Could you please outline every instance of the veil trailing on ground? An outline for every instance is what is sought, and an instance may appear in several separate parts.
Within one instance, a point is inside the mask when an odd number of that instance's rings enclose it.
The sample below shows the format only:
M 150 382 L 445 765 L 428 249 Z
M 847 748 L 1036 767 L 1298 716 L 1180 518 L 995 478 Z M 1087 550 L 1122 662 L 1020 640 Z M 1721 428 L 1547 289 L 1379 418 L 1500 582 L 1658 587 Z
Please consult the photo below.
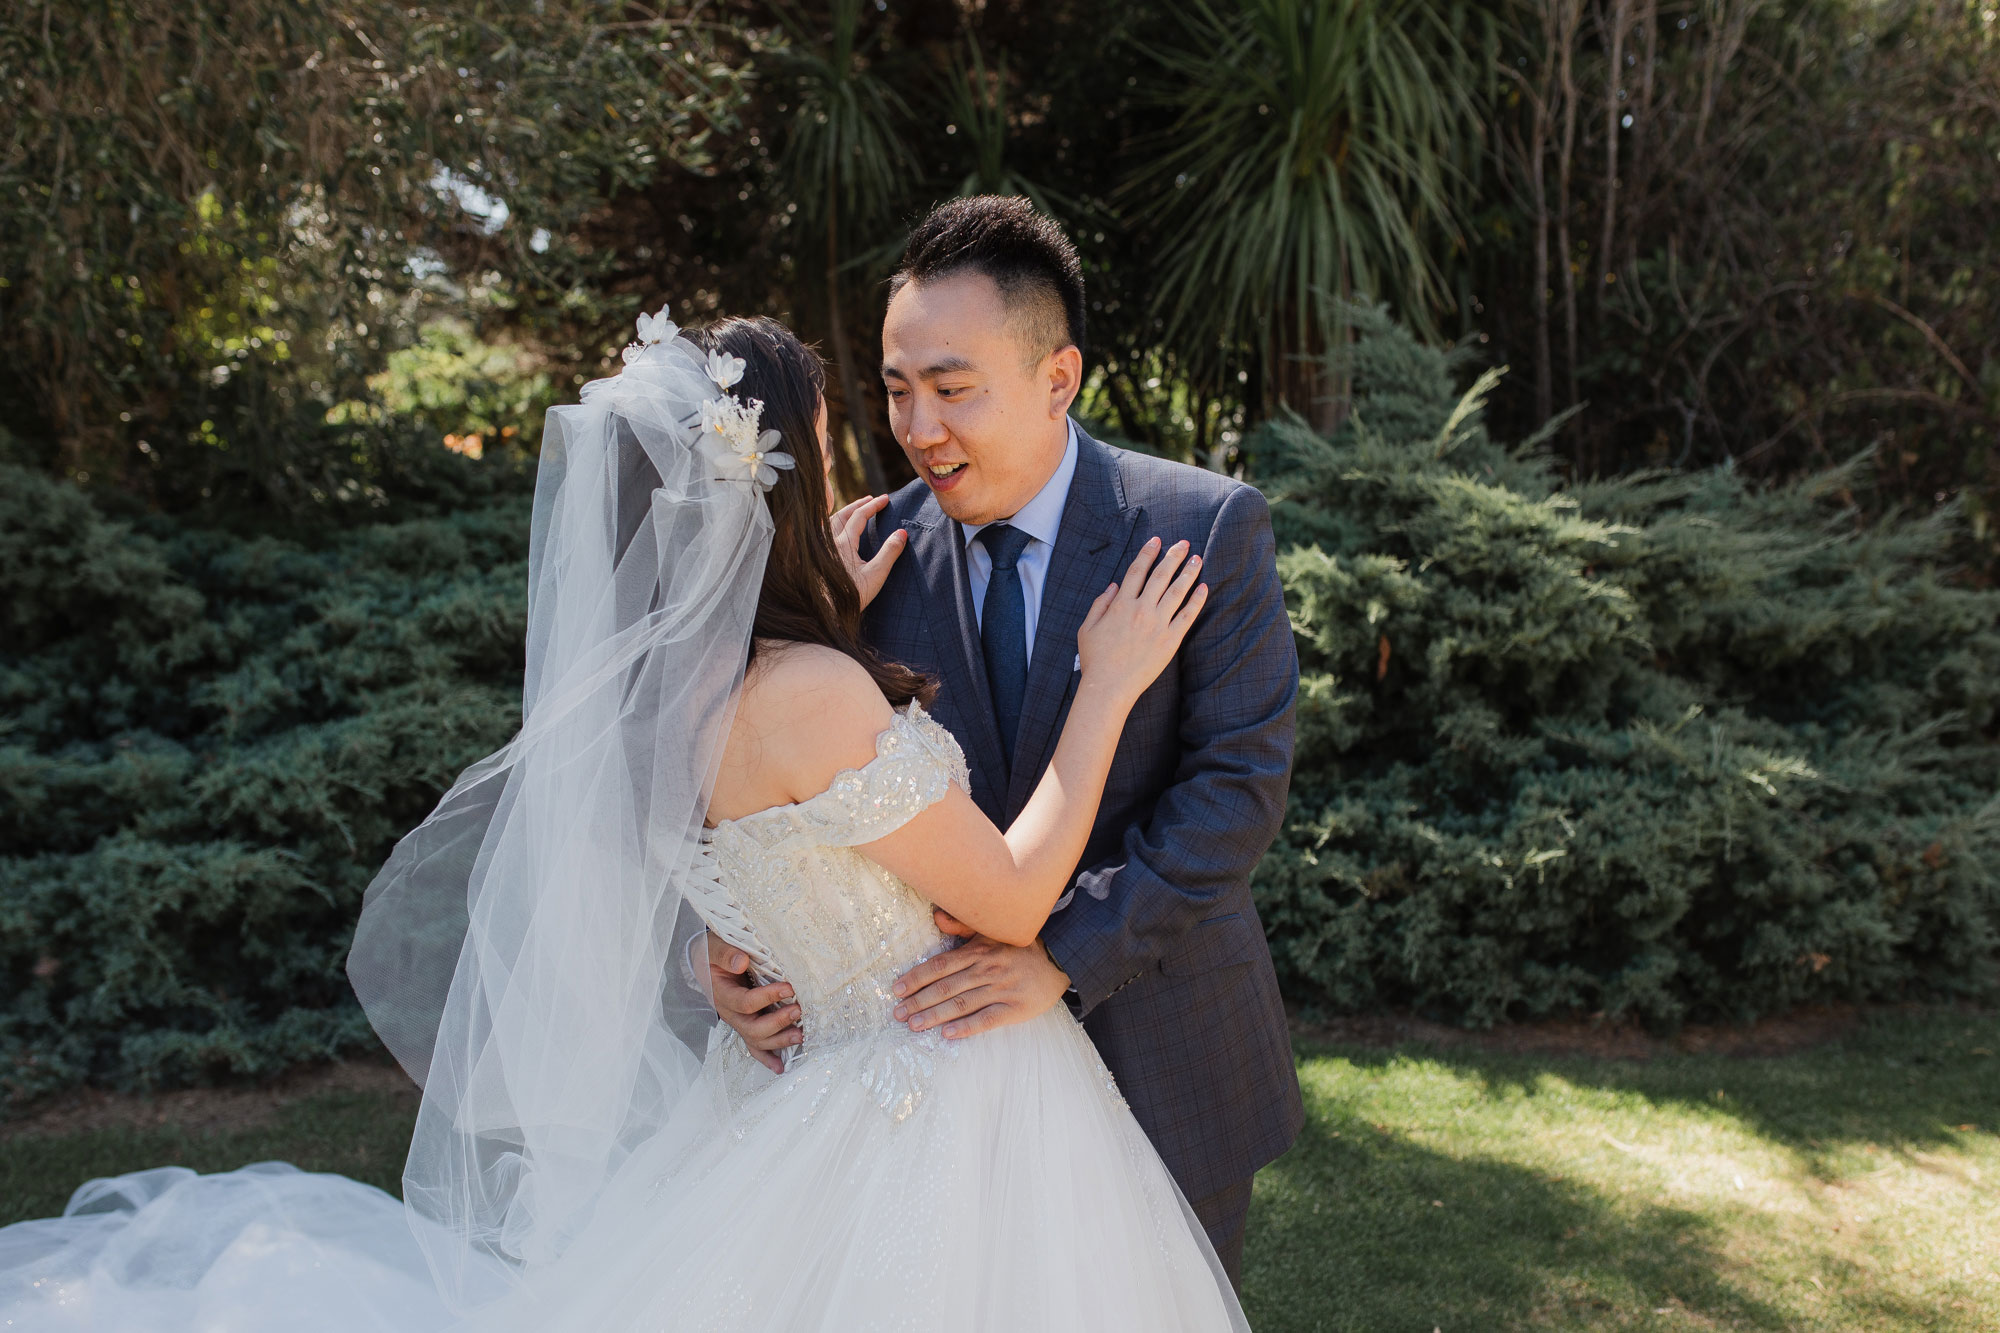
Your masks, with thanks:
M 743 364 L 719 353 L 704 357 L 665 316 L 642 316 L 622 373 L 584 387 L 581 403 L 548 413 L 533 510 L 523 728 L 507 746 L 467 770 L 425 821 L 401 841 L 367 893 L 347 971 L 372 1024 L 424 1093 L 404 1179 L 407 1215 L 446 1298 L 462 1309 L 485 1303 L 561 1252 L 622 1160 L 663 1122 L 696 1075 L 712 1015 L 681 979 L 676 951 L 700 925 L 684 894 L 700 865 L 700 828 L 743 671 L 773 524 L 762 492 L 791 461 L 758 426 L 758 406 L 727 395 Z

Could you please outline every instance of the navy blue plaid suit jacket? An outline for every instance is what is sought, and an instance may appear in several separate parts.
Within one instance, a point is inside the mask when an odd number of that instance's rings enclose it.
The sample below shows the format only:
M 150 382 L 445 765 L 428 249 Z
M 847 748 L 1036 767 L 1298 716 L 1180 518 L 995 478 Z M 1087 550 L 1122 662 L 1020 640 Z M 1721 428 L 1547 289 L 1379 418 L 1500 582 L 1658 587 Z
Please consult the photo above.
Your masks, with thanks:
M 1280 828 L 1289 778 L 1299 668 L 1277 576 L 1267 503 L 1256 489 L 1203 470 L 1105 446 L 1078 431 L 1078 462 L 1047 576 L 1010 779 L 987 686 L 961 535 L 921 479 L 900 490 L 869 528 L 866 554 L 900 526 L 911 541 L 865 618 L 869 640 L 885 656 L 923 671 L 941 684 L 932 714 L 958 738 L 968 758 L 975 802 L 1003 829 L 1019 815 L 1051 757 L 1075 688 L 1076 632 L 1095 597 L 1120 577 L 1147 537 L 1187 541 L 1202 557 L 1211 598 L 1176 658 L 1140 699 L 1127 721 L 1069 905 L 1051 916 L 1042 940 L 1073 981 L 1084 1023 L 1137 1117 L 1188 1197 L 1197 1200 L 1246 1179 L 1290 1146 L 1304 1117 L 1273 965 L 1248 885 L 1249 874 Z

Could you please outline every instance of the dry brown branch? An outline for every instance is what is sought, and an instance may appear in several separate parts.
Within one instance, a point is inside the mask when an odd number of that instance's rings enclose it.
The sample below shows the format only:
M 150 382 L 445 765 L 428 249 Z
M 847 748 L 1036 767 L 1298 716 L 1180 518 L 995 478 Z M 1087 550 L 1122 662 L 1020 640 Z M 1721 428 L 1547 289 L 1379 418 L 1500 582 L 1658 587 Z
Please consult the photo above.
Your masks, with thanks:
M 1962 379 L 1978 402 L 1984 399 L 1984 390 L 1971 371 L 1930 324 L 1881 293 L 1855 290 L 1842 293 L 1849 299 L 1863 301 L 1878 306 L 1916 329 Z
M 1799 426 L 1838 405 L 1855 402 L 1907 402 L 1929 407 L 1941 412 L 1974 420 L 1985 419 L 1985 412 L 1926 390 L 1899 388 L 1870 388 L 1836 392 L 1820 403 L 1797 414 L 1772 435 L 1739 456 L 1738 462 L 1748 462 L 1768 452 Z

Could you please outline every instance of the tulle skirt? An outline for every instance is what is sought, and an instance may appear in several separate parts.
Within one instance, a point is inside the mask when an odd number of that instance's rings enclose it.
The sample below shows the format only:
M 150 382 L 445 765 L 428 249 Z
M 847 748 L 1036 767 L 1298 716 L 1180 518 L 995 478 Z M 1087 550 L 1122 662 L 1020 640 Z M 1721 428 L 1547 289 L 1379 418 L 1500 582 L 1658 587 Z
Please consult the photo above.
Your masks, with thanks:
M 804 1054 L 775 1079 L 720 1030 L 698 1084 L 665 1128 L 628 1160 L 563 1258 L 526 1276 L 508 1297 L 454 1320 L 439 1301 L 396 1199 L 352 1180 L 269 1163 L 209 1177 L 170 1167 L 85 1185 L 63 1217 L 0 1228 L 0 1330 L 116 1330 L 123 1333 L 305 1333 L 383 1329 L 387 1333 L 576 1333 L 948 1329 L 997 1333 L 1203 1333 L 1248 1327 L 1199 1225 L 1074 1019 L 1062 1009 L 958 1044 L 912 1038 L 902 1029 Z

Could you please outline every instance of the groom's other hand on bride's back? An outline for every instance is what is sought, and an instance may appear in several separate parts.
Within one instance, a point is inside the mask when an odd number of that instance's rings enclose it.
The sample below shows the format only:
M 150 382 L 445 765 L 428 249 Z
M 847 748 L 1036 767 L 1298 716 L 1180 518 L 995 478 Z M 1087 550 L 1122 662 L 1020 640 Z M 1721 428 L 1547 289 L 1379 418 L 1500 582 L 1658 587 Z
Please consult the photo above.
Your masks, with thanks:
M 775 1073 L 784 1070 L 779 1052 L 802 1043 L 801 1008 L 795 1001 L 792 986 L 782 981 L 762 986 L 752 985 L 748 956 L 711 933 L 706 936 L 711 987 L 717 1014 L 739 1035 L 753 1056 Z

